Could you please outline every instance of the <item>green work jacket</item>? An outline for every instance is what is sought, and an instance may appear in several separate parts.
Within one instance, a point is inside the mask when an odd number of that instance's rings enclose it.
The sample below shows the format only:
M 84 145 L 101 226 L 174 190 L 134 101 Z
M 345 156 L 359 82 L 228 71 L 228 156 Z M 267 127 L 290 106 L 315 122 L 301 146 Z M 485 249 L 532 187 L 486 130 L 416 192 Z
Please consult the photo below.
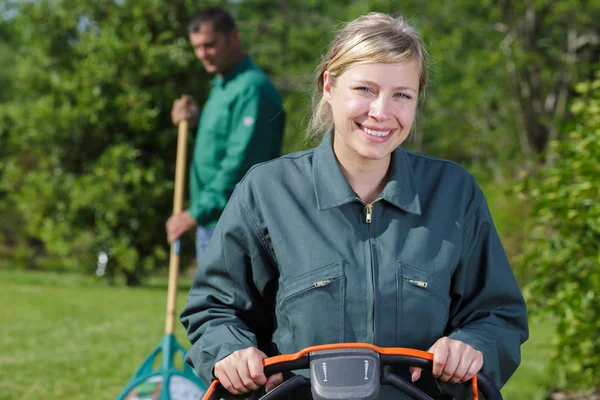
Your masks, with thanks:
M 190 206 L 188 210 L 198 224 L 207 227 L 213 227 L 218 220 L 235 186 L 252 165 L 279 157 L 283 137 L 285 114 L 280 96 L 266 75 L 247 56 L 224 75 L 213 78 L 209 95 L 201 114 L 196 135 L 194 151 L 190 169 L 189 183 L 190 191 Z
M 319 148 L 290 155 L 253 167 L 237 187 L 216 229 L 213 239 L 202 257 L 181 318 L 192 346 L 186 359 L 206 382 L 213 379 L 212 370 L 215 362 L 240 349 L 256 346 L 270 356 L 295 352 L 308 346 L 341 342 L 366 342 L 385 347 L 406 347 L 426 350 L 438 339 L 445 336 L 462 341 L 484 353 L 484 371 L 499 385 L 503 385 L 520 364 L 520 345 L 529 337 L 525 304 L 496 231 L 484 197 L 471 175 L 455 163 L 407 151 L 401 147 L 393 151 L 388 184 L 374 202 L 369 205 L 360 200 L 343 175 L 333 151 L 331 134 L 327 134 Z M 429 373 L 417 381 L 422 389 L 437 398 L 443 398 Z M 382 400 L 401 398 L 382 388 Z M 396 372 L 409 380 L 408 368 L 398 368 Z

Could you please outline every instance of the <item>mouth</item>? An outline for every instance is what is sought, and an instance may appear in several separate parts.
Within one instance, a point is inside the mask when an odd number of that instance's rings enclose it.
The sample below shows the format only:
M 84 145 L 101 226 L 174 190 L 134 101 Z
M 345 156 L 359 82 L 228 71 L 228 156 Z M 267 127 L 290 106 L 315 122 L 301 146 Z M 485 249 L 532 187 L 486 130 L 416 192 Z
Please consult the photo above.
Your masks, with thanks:
M 374 127 L 368 128 L 362 125 L 357 123 L 358 127 L 364 132 L 369 135 L 375 137 L 386 137 L 390 135 L 396 129 L 392 129 L 376 128 Z

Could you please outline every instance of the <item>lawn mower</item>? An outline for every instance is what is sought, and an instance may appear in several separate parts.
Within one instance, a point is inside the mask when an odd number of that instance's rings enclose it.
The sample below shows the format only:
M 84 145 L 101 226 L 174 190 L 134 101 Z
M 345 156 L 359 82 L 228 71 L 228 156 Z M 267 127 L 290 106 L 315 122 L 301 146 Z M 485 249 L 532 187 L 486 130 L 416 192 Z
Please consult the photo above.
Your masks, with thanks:
M 378 400 L 381 385 L 389 385 L 406 394 L 415 400 L 433 400 L 431 397 L 408 381 L 392 373 L 384 374 L 383 367 L 387 365 L 396 365 L 400 364 L 428 369 L 432 366 L 433 354 L 419 350 L 403 348 L 386 348 L 364 343 L 345 343 L 309 347 L 293 354 L 276 356 L 263 360 L 265 375 L 269 376 L 277 373 L 310 368 L 310 378 L 300 375 L 294 376 L 263 396 L 260 400 L 283 400 L 302 387 L 310 387 L 313 400 Z M 479 400 L 481 394 L 488 400 L 502 400 L 501 394 L 487 375 L 481 372 L 471 379 L 472 399 Z M 226 389 L 215 379 L 204 395 L 203 400 L 218 400 L 227 394 Z

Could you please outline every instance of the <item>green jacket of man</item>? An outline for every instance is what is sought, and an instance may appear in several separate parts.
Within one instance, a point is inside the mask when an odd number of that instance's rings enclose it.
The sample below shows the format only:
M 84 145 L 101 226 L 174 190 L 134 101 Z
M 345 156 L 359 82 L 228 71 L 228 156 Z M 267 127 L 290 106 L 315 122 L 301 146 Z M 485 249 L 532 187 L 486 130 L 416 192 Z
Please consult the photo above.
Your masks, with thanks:
M 238 185 L 217 226 L 213 239 L 202 257 L 181 318 L 192 345 L 186 357 L 205 382 L 214 379 L 212 372 L 215 362 L 240 349 L 256 346 L 270 356 L 295 352 L 312 345 L 342 342 L 365 342 L 384 347 L 406 347 L 426 350 L 438 339 L 445 336 L 462 341 L 484 353 L 484 371 L 501 387 L 520 364 L 520 345 L 529 337 L 525 304 L 497 234 L 484 197 L 471 176 L 458 164 L 410 152 L 400 147 L 392 153 L 389 181 L 378 198 L 371 204 L 363 203 L 348 184 L 336 160 L 329 133 L 316 150 L 293 154 L 253 167 Z M 435 398 L 443 398 L 431 377 L 424 372 L 417 385 Z M 381 399 L 397 399 L 402 397 L 382 387 Z M 398 368 L 394 371 L 409 381 L 408 368 Z
M 266 75 L 247 56 L 224 75 L 215 77 L 211 82 L 211 90 L 202 111 L 197 132 L 189 179 L 191 204 L 188 211 L 199 225 L 211 228 L 216 224 L 236 184 L 244 175 L 252 165 L 272 159 L 280 155 L 285 118 L 282 102 L 279 94 Z

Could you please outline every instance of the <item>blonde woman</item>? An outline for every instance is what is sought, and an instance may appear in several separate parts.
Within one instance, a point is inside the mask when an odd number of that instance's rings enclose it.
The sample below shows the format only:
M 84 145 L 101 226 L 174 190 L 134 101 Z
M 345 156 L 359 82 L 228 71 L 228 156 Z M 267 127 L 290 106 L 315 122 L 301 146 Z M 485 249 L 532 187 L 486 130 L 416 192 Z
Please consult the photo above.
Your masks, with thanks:
M 368 342 L 384 347 L 411 347 L 435 354 L 432 372 L 397 367 L 396 373 L 412 381 L 433 398 L 445 399 L 461 383 L 466 382 L 482 368 L 499 387 L 504 384 L 520 363 L 520 346 L 528 336 L 525 304 L 503 250 L 482 193 L 469 173 L 458 164 L 403 150 L 402 145 L 411 132 L 419 100 L 427 86 L 426 55 L 419 33 L 402 18 L 372 12 L 349 23 L 334 39 L 317 69 L 317 90 L 311 125 L 311 135 L 322 135 L 321 144 L 313 150 L 292 154 L 254 167 L 239 184 L 202 259 L 181 318 L 192 344 L 187 360 L 207 383 L 216 377 L 233 395 L 255 391 L 264 386 L 267 392 L 282 382 L 282 375 L 264 376 L 262 358 L 293 352 L 312 345 L 343 342 Z M 382 387 L 381 399 L 402 398 L 392 389 Z

